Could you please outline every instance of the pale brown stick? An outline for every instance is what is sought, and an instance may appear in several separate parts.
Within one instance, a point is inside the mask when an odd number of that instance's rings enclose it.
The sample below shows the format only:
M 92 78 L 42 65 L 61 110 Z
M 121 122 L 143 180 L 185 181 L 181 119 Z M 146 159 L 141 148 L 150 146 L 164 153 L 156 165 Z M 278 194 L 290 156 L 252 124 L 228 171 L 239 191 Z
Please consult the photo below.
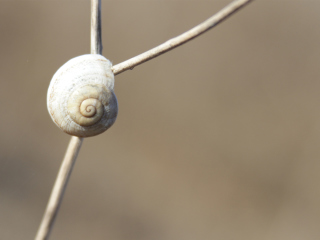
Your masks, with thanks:
M 43 217 L 38 230 L 35 240 L 47 240 L 53 227 L 58 211 L 63 199 L 64 193 L 74 165 L 81 147 L 84 138 L 75 137 L 74 135 L 71 139 L 66 152 L 65 156 L 63 160 L 59 171 L 53 188 L 50 197 Z M 101 33 L 101 0 L 91 0 L 91 54 L 102 54 Z
M 102 54 L 102 50 L 103 48 L 101 38 L 101 0 L 91 0 L 91 54 Z
M 70 141 L 69 145 L 59 171 L 53 188 L 42 220 L 36 236 L 34 240 L 47 240 L 51 231 L 61 203 L 67 184 L 73 168 L 75 162 L 79 152 L 83 139 L 78 137 L 72 137 Z
M 238 10 L 253 0 L 235 0 L 221 10 L 217 13 L 205 21 L 195 27 L 180 35 L 167 41 L 164 43 L 148 51 L 134 57 L 116 65 L 112 67 L 113 73 L 116 75 L 134 67 L 160 55 L 177 47 L 183 44 L 204 33 L 214 27 L 221 22 L 226 19 Z
M 164 43 L 148 51 L 128 60 L 116 65 L 112 68 L 115 75 L 125 71 L 162 54 L 177 47 L 209 30 L 247 4 L 254 0 L 236 0 L 204 22 L 175 38 L 171 39 Z M 52 229 L 54 221 L 62 201 L 63 195 L 74 164 L 80 150 L 83 139 L 76 137 L 72 137 L 70 142 L 64 159 L 61 166 L 55 183 L 43 218 L 36 236 L 35 240 L 47 240 Z M 91 54 L 102 54 L 101 33 L 101 0 L 91 0 L 92 11 L 91 20 Z

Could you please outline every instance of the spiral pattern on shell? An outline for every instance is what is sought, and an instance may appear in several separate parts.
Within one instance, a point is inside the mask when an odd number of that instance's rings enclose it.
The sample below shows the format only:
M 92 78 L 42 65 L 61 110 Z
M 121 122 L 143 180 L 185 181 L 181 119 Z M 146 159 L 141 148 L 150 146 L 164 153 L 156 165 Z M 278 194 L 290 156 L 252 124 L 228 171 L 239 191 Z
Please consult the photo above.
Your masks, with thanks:
M 58 127 L 69 134 L 81 137 L 87 137 L 94 136 L 103 132 L 109 128 L 116 120 L 118 109 L 117 99 L 113 91 L 114 85 L 114 77 L 111 69 L 111 65 L 110 61 L 100 55 L 92 55 L 90 54 L 77 57 L 70 60 L 59 69 L 53 77 L 48 90 L 47 101 L 48 110 L 51 117 Z

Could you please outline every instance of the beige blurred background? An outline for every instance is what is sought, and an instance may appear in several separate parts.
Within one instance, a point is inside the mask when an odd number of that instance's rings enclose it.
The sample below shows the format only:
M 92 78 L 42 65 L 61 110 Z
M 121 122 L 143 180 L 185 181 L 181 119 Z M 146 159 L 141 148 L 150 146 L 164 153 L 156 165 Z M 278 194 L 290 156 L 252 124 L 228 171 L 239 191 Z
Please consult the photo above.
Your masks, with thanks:
M 168 53 L 117 76 L 115 90 L 119 103 L 119 114 L 115 125 L 104 134 L 85 140 L 68 186 L 66 194 L 50 239 L 175 240 L 215 240 L 271 240 L 320 239 L 320 80 L 320 31 L 320 2 L 315 0 L 257 0 L 206 34 Z M 59 130 L 50 119 L 46 107 L 46 92 L 51 78 L 57 69 L 69 59 L 89 52 L 90 1 L 40 0 L 0 1 L 0 99 L 1 103 L 0 146 L 0 239 L 8 240 L 33 239 L 41 219 L 59 167 L 70 137 Z M 102 0 L 103 55 L 116 64 L 145 51 L 185 31 L 206 19 L 231 1 L 227 0 L 107 1 Z

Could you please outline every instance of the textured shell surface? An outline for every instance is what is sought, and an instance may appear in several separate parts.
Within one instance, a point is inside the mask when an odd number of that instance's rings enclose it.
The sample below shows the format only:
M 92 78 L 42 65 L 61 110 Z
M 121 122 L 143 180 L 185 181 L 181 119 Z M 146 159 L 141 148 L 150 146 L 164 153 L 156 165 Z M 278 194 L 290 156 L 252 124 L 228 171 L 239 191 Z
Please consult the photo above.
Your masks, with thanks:
M 110 61 L 101 55 L 95 54 L 88 54 L 76 57 L 70 60 L 57 70 L 50 83 L 47 95 L 47 106 L 50 115 L 55 124 L 65 132 L 71 135 L 82 137 L 88 137 L 97 135 L 105 131 L 115 122 L 118 111 L 118 105 L 116 97 L 114 93 L 114 76 L 111 69 L 112 65 Z

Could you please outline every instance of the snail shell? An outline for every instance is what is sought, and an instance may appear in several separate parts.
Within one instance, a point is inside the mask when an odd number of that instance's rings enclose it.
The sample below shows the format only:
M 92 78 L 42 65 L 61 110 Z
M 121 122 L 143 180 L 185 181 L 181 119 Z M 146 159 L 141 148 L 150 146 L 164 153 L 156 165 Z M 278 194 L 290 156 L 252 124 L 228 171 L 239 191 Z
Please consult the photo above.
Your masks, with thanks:
M 54 75 L 50 83 L 47 95 L 47 108 L 52 119 L 58 127 L 68 134 L 81 137 L 88 137 L 97 135 L 105 131 L 115 122 L 118 111 L 118 105 L 116 97 L 114 93 L 114 76 L 111 68 L 112 64 L 109 60 L 98 54 L 87 54 L 71 59 L 61 67 L 58 70 Z

